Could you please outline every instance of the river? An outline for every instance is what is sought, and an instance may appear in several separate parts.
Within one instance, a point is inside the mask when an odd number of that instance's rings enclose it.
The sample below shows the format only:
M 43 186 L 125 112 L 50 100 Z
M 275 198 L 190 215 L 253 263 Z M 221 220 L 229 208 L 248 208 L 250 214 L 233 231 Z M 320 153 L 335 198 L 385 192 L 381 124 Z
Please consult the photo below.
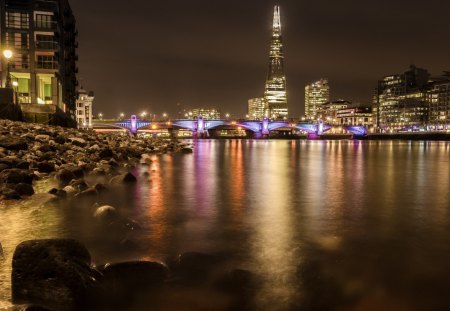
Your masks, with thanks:
M 88 207 L 41 206 L 36 198 L 23 203 L 0 202 L 0 239 L 6 259 L 0 261 L 0 308 L 7 305 L 10 294 L 10 270 L 12 254 L 16 245 L 25 239 L 65 237 L 77 238 L 88 247 L 96 264 L 137 259 L 164 260 L 186 251 L 226 254 L 233 266 L 249 270 L 261 277 L 261 286 L 255 304 L 262 310 L 422 310 L 450 309 L 450 143 L 446 142 L 372 141 L 198 140 L 193 154 L 153 156 L 151 165 L 139 167 L 134 172 L 140 180 L 132 189 L 111 194 L 110 204 L 118 208 L 121 214 L 136 221 L 141 229 L 126 234 L 102 229 L 96 224 Z M 42 191 L 52 186 L 49 181 L 39 186 Z

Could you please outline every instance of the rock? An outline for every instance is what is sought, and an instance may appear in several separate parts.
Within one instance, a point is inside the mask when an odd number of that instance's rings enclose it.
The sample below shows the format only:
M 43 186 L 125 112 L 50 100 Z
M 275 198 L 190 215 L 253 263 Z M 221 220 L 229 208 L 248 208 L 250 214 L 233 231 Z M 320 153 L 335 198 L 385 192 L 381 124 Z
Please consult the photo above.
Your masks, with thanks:
M 38 168 L 38 172 L 43 173 L 50 173 L 55 171 L 55 165 L 51 163 L 44 161 L 46 162 L 42 162 L 38 163 L 37 168 Z
M 4 137 L 0 137 L 0 147 L 2 147 L 6 149 L 7 150 L 17 151 L 22 150 L 28 150 L 28 145 L 26 141 L 21 139 L 18 139 L 15 137 L 2 136 Z
M 130 307 L 129 303 L 134 301 L 134 298 L 140 296 L 145 296 L 148 301 L 149 294 L 162 287 L 169 274 L 168 268 L 164 265 L 156 262 L 140 261 L 135 261 L 131 262 L 128 262 L 105 265 L 102 269 L 103 277 L 100 283 L 103 292 L 107 293 L 107 301 L 121 304 L 119 305 L 125 304 Z
M 71 140 L 72 145 L 80 147 L 85 147 L 87 144 L 85 140 L 81 138 L 69 138 L 70 142 Z
M 26 170 L 16 169 L 7 169 L 0 172 L 0 182 L 8 184 L 14 184 L 23 183 L 32 184 L 33 178 L 31 174 Z
M 8 188 L 5 187 L 5 188 L 0 189 L 0 198 L 2 198 L 8 200 L 20 200 L 21 198 L 20 194 L 16 191 L 14 189 Z
M 180 151 L 185 154 L 189 154 L 193 153 L 193 149 L 191 148 L 185 147 L 180 150 Z
M 67 195 L 73 195 L 78 191 L 72 186 L 67 186 L 62 189 Z
M 13 257 L 12 268 L 12 299 L 14 304 L 26 303 L 37 304 L 53 310 L 86 310 L 95 289 L 96 281 L 99 276 L 90 266 L 91 262 L 90 254 L 82 244 L 74 240 L 68 239 L 56 239 L 54 240 L 33 240 L 24 242 L 17 246 Z
M 0 260 L 4 259 L 4 255 L 2 245 L 0 242 Z
M 94 188 L 96 189 L 98 193 L 102 193 L 110 191 L 109 190 L 105 185 L 101 183 L 96 183 L 98 184 L 95 184 Z
M 97 190 L 94 188 L 89 188 L 85 190 L 77 194 L 76 194 L 74 198 L 78 199 L 91 198 L 96 198 L 98 194 Z
M 108 159 L 113 157 L 114 155 L 113 151 L 110 148 L 106 148 L 102 150 L 98 154 L 101 159 Z
M 0 163 L 0 172 L 9 168 L 10 168 L 10 166 L 4 163 Z
M 24 196 L 32 196 L 35 192 L 31 184 L 20 183 L 15 185 L 14 189 L 19 195 Z
M 66 142 L 66 138 L 63 136 L 60 135 L 56 137 L 55 136 L 54 141 L 57 143 L 62 145 L 63 144 Z
M 73 167 L 69 169 L 75 176 L 75 179 L 82 179 L 84 176 L 84 172 L 82 168 L 80 167 Z
M 118 184 L 129 183 L 133 183 L 137 182 L 137 180 L 135 176 L 132 173 L 128 172 L 129 173 L 122 174 L 114 177 L 110 180 L 110 184 Z
M 61 169 L 56 175 L 57 180 L 59 181 L 61 185 L 68 185 L 73 179 L 77 179 L 76 178 L 75 174 L 71 171 L 67 169 Z
M 23 311 L 51 311 L 51 310 L 41 306 L 37 305 L 29 305 L 20 310 Z
M 115 208 L 111 206 L 107 205 L 103 205 L 105 206 L 98 207 L 95 212 L 94 215 L 95 218 L 103 220 L 111 220 L 117 217 L 117 212 Z
M 50 136 L 48 135 L 36 135 L 35 138 L 35 140 L 43 142 L 48 142 L 50 140 Z
M 89 189 L 89 185 L 82 179 L 74 179 L 68 184 L 73 187 L 77 190 L 80 191 L 84 191 L 88 189 Z
M 217 266 L 222 259 L 214 255 L 196 252 L 187 252 L 179 255 L 177 262 L 175 264 L 174 269 L 177 275 L 185 281 L 189 283 L 200 283 L 207 280 L 211 273 Z

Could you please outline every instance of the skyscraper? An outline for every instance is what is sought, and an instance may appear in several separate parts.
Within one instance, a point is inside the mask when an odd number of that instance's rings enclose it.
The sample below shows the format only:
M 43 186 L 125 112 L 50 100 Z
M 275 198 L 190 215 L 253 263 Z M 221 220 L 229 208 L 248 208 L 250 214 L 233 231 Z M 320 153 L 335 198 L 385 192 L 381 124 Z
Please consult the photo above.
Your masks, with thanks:
M 284 70 L 284 59 L 282 39 L 281 25 L 280 10 L 279 6 L 275 6 L 274 10 L 273 29 L 270 50 L 269 69 L 265 86 L 265 91 L 264 96 L 268 104 L 269 115 L 271 118 L 280 119 L 288 117 L 288 111 L 286 89 L 286 80 Z
M 319 81 L 313 82 L 309 84 L 305 87 L 305 115 L 307 119 L 314 120 L 318 118 L 320 109 L 322 105 L 328 102 L 330 97 L 329 90 L 328 79 L 320 79 Z
M 254 119 L 263 119 L 264 117 L 268 117 L 267 112 L 268 114 L 267 107 L 267 102 L 264 97 L 260 97 L 256 98 L 253 98 L 248 100 L 248 112 L 249 118 Z

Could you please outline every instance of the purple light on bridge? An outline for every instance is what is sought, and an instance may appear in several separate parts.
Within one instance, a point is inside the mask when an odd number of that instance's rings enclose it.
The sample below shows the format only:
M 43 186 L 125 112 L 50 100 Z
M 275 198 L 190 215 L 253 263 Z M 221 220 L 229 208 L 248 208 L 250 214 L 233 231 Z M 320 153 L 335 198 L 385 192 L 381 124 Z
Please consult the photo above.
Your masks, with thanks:
M 205 128 L 205 124 L 204 120 L 202 116 L 198 116 L 197 121 L 197 129 L 198 133 L 202 134 L 204 132 Z
M 269 135 L 269 119 L 266 117 L 265 116 L 262 122 L 262 135 Z
M 137 119 L 136 115 L 132 115 L 130 120 L 131 122 L 131 132 L 133 133 L 137 133 Z

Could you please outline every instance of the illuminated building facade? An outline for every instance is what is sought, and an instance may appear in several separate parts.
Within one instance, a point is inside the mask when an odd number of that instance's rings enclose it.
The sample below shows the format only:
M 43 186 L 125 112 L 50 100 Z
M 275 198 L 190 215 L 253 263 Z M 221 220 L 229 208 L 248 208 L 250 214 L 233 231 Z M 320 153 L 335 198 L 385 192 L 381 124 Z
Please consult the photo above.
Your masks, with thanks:
M 13 51 L 13 57 L 9 60 L 10 76 L 15 85 L 15 90 L 25 119 L 34 122 L 51 123 L 60 117 L 69 119 L 74 125 L 75 109 L 77 94 L 76 90 L 77 82 L 76 75 L 77 71 L 76 62 L 78 57 L 76 53 L 77 45 L 77 33 L 75 19 L 68 0 L 0 0 L 1 34 L 1 42 L 2 50 L 9 49 Z M 2 57 L 1 70 L 1 84 L 5 87 L 8 63 Z
M 427 85 L 428 85 L 429 74 L 427 70 L 416 67 L 412 65 L 405 73 L 387 76 L 378 82 L 373 108 L 377 127 L 383 131 L 424 129 L 428 121 Z
M 189 116 L 191 116 L 194 118 L 201 116 L 206 120 L 217 120 L 221 119 L 221 114 L 219 110 L 212 108 L 194 108 L 189 114 Z
M 281 24 L 280 10 L 279 6 L 275 6 L 274 10 L 273 27 L 271 43 L 270 48 L 269 69 L 265 86 L 264 98 L 266 99 L 268 106 L 268 113 L 271 118 L 278 119 L 283 119 L 288 117 L 288 109 L 286 87 L 286 80 L 284 70 L 284 59 L 282 39 Z
M 88 128 L 92 128 L 93 109 L 94 93 L 92 92 L 88 92 L 81 88 L 78 93 L 78 97 L 76 103 L 76 116 L 77 124 L 78 128 L 82 128 L 86 129 Z
M 317 81 L 307 85 L 305 88 L 305 115 L 306 119 L 311 120 L 315 120 L 320 118 L 320 113 L 322 108 L 321 106 L 326 103 L 330 101 L 330 91 L 328 81 L 327 79 L 321 79 Z
M 372 107 L 350 107 L 346 108 L 339 109 L 336 113 L 336 125 L 350 125 L 369 126 L 369 127 L 373 125 L 373 116 Z
M 427 99 L 429 111 L 428 130 L 450 130 L 450 73 L 446 72 L 442 78 L 434 79 L 430 84 L 428 90 Z
M 269 116 L 269 111 L 268 104 L 265 98 L 262 97 L 258 98 L 248 99 L 248 115 L 250 119 L 256 120 L 260 120 L 264 118 Z
M 352 103 L 348 101 L 344 100 L 340 99 L 342 100 L 331 101 L 321 105 L 318 114 L 318 118 L 323 120 L 324 121 L 328 124 L 338 124 L 337 119 L 336 120 L 337 113 L 340 109 L 344 109 L 352 105 Z

